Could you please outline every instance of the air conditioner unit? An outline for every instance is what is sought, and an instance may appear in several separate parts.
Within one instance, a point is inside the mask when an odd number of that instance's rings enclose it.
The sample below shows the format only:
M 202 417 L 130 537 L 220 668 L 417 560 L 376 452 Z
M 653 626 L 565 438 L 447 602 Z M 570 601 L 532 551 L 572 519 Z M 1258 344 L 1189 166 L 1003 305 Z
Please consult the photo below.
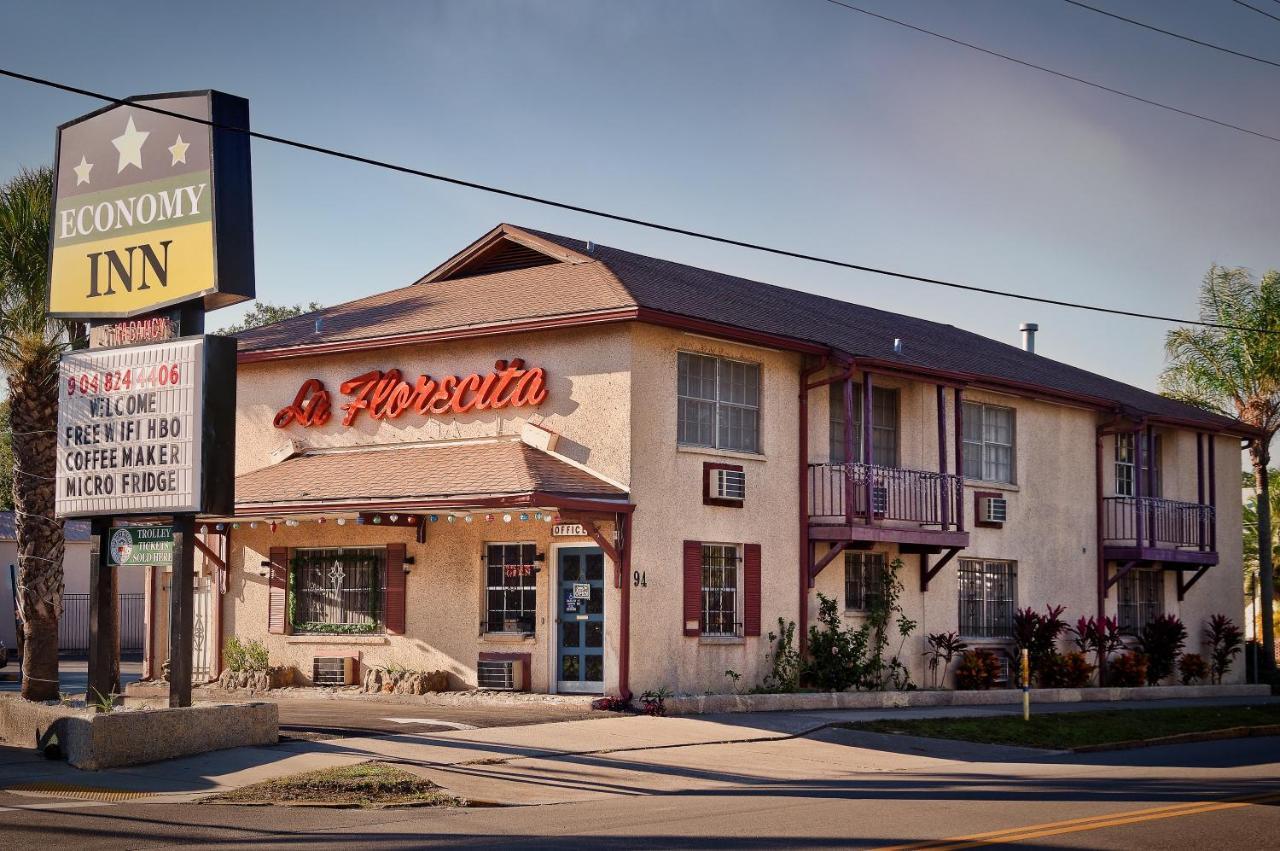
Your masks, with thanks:
M 997 523 L 1004 524 L 1007 520 L 1007 499 L 1003 497 L 993 496 L 983 498 L 981 502 L 981 517 L 985 523 Z
M 873 486 L 872 493 L 872 505 L 874 513 L 883 515 L 887 512 L 888 494 L 888 490 L 886 486 Z
M 744 501 L 745 497 L 745 487 L 746 479 L 744 470 L 722 469 L 715 469 L 712 485 L 712 494 L 716 499 Z
M 338 657 L 313 657 L 313 684 L 319 686 L 342 686 L 354 684 L 355 680 L 355 658 L 350 656 Z
M 510 691 L 522 691 L 527 686 L 523 681 L 524 666 L 520 662 L 513 660 L 480 660 L 477 665 L 477 683 L 479 688 L 486 689 Z

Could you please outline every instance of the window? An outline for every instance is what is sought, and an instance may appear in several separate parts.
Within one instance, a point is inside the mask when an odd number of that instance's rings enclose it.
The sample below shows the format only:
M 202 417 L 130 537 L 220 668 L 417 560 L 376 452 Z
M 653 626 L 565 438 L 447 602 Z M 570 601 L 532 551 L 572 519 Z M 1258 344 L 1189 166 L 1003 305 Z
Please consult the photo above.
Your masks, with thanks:
M 740 551 L 736 545 L 702 544 L 702 593 L 701 634 L 705 636 L 735 636 L 741 634 L 738 611 Z
M 1117 433 L 1115 443 L 1115 491 L 1117 496 L 1135 496 L 1135 476 L 1137 472 L 1136 443 L 1136 434 L 1130 433 Z M 1143 480 L 1142 490 L 1145 496 L 1159 497 L 1162 492 L 1162 482 L 1161 457 L 1162 443 L 1160 435 L 1154 435 L 1154 452 L 1148 455 L 1154 455 L 1155 463 L 1155 483 L 1154 492 L 1148 493 L 1147 479 Z M 1142 474 L 1146 475 L 1150 467 L 1150 458 L 1143 458 Z
M 845 550 L 845 610 L 850 611 L 869 611 L 882 599 L 885 565 L 885 557 L 884 553 L 868 552 L 858 552 Z
M 386 562 L 385 550 L 378 548 L 343 549 L 337 548 L 296 549 L 292 560 L 290 606 L 290 622 L 295 632 L 328 633 L 382 632 L 383 628 L 383 600 L 384 574 Z
M 486 605 L 485 632 L 530 634 L 535 632 L 536 614 L 536 546 L 531 543 L 492 543 L 486 545 Z
M 1011 408 L 975 403 L 963 403 L 963 423 L 964 475 L 970 479 L 1011 484 L 1015 482 L 1014 447 L 1015 410 Z
M 683 352 L 678 353 L 678 441 L 680 445 L 706 447 L 754 453 L 759 452 L 759 399 L 760 367 L 754 364 Z
M 1132 569 L 1121 578 L 1119 584 L 1117 616 L 1120 629 L 1127 632 L 1137 633 L 1147 624 L 1163 613 L 1163 595 L 1164 581 L 1163 572 L 1158 569 Z
M 959 627 L 962 636 L 973 638 L 1012 638 L 1013 617 L 1016 609 L 1016 563 L 1012 561 L 961 559 L 958 568 L 959 598 Z
M 877 466 L 896 467 L 898 463 L 898 393 L 897 389 L 872 386 L 872 463 Z M 829 432 L 829 456 L 832 463 L 842 463 L 846 461 L 844 449 L 844 424 L 845 418 L 844 383 L 838 382 L 830 385 L 829 400 L 830 421 Z M 854 394 L 853 409 L 854 413 L 853 434 L 854 460 L 860 461 L 862 448 L 861 435 L 863 393 L 859 384 L 853 384 Z

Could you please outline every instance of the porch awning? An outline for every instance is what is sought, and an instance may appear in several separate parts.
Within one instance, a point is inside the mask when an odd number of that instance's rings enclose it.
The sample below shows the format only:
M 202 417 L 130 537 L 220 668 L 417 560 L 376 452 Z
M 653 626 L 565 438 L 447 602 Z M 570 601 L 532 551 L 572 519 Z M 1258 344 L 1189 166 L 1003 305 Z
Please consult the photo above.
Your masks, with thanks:
M 315 451 L 236 477 L 236 515 L 278 512 L 300 512 L 341 509 L 370 510 L 480 506 L 506 506 L 587 507 L 599 502 L 599 508 L 627 504 L 627 490 L 547 453 L 515 440 L 490 441 L 366 449 Z

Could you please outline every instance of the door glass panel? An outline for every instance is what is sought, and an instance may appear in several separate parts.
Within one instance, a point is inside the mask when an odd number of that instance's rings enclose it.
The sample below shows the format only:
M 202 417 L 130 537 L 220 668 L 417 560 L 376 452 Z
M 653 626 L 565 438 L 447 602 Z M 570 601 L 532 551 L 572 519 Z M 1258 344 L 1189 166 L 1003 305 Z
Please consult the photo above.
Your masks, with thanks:
M 561 672 L 560 679 L 564 681 L 575 681 L 580 679 L 579 656 L 565 654 L 561 656 Z
M 599 585 L 593 585 L 591 588 L 591 594 L 590 598 L 587 602 L 587 614 L 603 614 L 603 587 Z
M 603 657 L 598 655 L 585 656 L 585 680 L 595 682 L 603 681 Z
M 563 581 L 575 581 L 579 579 L 580 575 L 580 557 L 576 555 L 566 555 L 562 557 L 562 575 L 561 577 Z
M 586 628 L 585 647 L 598 648 L 603 646 L 603 622 L 598 621 L 594 622 L 589 622 L 585 624 Z M 577 636 L 575 634 L 575 641 Z
M 580 630 L 578 621 L 561 623 L 562 631 L 562 647 L 579 647 Z
M 586 579 L 589 581 L 601 581 L 603 578 L 603 555 L 598 553 L 590 554 L 585 557 L 586 565 Z

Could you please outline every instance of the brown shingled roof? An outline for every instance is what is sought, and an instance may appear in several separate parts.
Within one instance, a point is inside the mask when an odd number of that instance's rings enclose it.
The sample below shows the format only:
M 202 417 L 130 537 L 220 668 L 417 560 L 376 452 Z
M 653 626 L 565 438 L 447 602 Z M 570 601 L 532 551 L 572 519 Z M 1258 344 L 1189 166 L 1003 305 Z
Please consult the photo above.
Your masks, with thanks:
M 466 498 L 521 496 L 534 493 L 583 498 L 617 499 L 626 497 L 626 491 L 553 456 L 514 440 L 369 449 L 304 455 L 236 477 L 236 505 L 242 509 L 275 504 L 303 505 L 351 502 L 456 500 Z

